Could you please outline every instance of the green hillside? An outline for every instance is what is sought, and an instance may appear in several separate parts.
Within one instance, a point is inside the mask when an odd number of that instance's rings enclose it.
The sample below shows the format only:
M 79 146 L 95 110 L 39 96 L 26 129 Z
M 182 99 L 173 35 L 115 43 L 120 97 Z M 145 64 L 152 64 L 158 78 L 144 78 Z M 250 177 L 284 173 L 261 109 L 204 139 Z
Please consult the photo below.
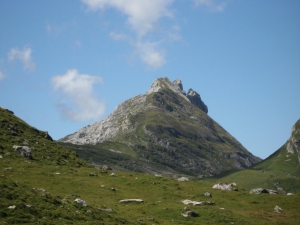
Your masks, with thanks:
M 293 127 L 291 136 L 289 140 L 278 150 L 266 159 L 263 161 L 251 167 L 251 168 L 240 171 L 229 172 L 209 179 L 212 181 L 219 182 L 237 182 L 241 186 L 248 189 L 261 187 L 262 188 L 266 188 L 273 189 L 277 190 L 282 193 L 294 192 L 300 192 L 300 132 L 300 121 L 299 119 Z
M 51 140 L 45 138 L 45 132 L 39 131 L 5 110 L 0 109 L 0 132 L 1 136 L 0 161 L 0 224 L 109 224 L 159 224 L 163 225 L 174 224 L 251 224 L 300 224 L 299 210 L 296 206 L 300 200 L 300 195 L 289 196 L 285 195 L 250 195 L 248 190 L 230 191 L 224 191 L 212 189 L 212 183 L 198 180 L 192 180 L 188 182 L 180 182 L 174 179 L 139 173 L 115 171 L 103 171 L 88 165 L 76 157 L 75 153 L 64 149 Z M 24 158 L 11 147 L 16 144 L 31 147 L 32 159 Z M 186 206 L 181 201 L 186 199 L 197 201 L 207 201 L 214 202 L 214 205 L 193 206 Z M 199 217 L 183 217 L 184 206 L 197 213 Z M 119 203 L 120 199 L 141 198 L 144 203 Z M 74 201 L 77 197 L 87 202 L 87 206 L 82 206 Z M 273 208 L 277 205 L 283 209 L 283 213 L 276 213 Z M 212 195 L 211 199 L 202 195 L 209 191 Z M 110 176 L 114 172 L 117 176 Z

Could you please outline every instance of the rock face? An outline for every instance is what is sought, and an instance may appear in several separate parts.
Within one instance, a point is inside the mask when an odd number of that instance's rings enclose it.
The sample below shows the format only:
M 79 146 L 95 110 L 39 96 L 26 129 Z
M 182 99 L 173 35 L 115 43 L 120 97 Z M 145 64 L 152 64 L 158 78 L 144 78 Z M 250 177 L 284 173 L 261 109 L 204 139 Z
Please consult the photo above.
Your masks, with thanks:
M 187 92 L 187 96 L 191 103 L 193 104 L 202 110 L 206 113 L 208 113 L 208 109 L 207 107 L 201 99 L 199 94 L 195 91 L 193 89 L 189 89 L 188 94 Z
M 94 152 L 99 152 L 100 156 L 89 162 L 101 165 L 114 162 L 118 169 L 123 169 L 140 172 L 154 173 L 165 175 L 171 174 L 202 175 L 211 175 L 218 174 L 224 171 L 234 169 L 244 169 L 262 160 L 250 153 L 233 137 L 215 121 L 207 115 L 208 110 L 198 93 L 190 89 L 187 95 L 184 90 L 182 82 L 178 79 L 172 82 L 167 78 L 159 78 L 154 81 L 149 90 L 145 94 L 137 96 L 123 102 L 105 119 L 82 128 L 76 132 L 59 140 L 62 145 L 73 150 L 77 151 L 78 155 L 84 159 L 86 153 L 80 151 L 81 147 L 75 147 L 81 145 L 88 145 L 91 150 L 91 145 L 95 145 Z M 109 150 L 109 154 L 101 153 L 99 149 Z
M 288 141 L 286 146 L 287 154 L 298 155 L 298 162 L 300 166 L 300 120 L 298 120 L 294 126 L 293 126 L 290 139 Z

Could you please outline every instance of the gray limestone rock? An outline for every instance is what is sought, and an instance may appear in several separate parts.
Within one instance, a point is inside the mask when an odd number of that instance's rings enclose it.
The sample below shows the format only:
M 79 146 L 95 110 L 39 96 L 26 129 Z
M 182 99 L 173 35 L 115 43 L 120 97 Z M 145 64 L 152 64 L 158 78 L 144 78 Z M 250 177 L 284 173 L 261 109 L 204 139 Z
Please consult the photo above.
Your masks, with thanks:
M 203 196 L 208 197 L 212 197 L 211 193 L 207 192 L 206 191 L 203 195 Z
M 186 177 L 183 177 L 179 178 L 176 180 L 184 182 L 188 182 L 190 180 Z
M 20 154 L 24 157 L 30 159 L 32 159 L 31 150 L 28 146 L 18 146 L 14 145 L 13 148 Z
M 195 91 L 193 89 L 189 89 L 188 94 L 187 92 L 187 97 L 190 101 L 193 104 L 199 108 L 206 113 L 208 113 L 208 108 L 201 99 L 200 95 Z
M 267 189 L 259 188 L 255 188 L 257 189 L 252 189 L 250 190 L 250 194 L 259 194 L 264 193 L 269 194 L 268 190 Z
M 87 206 L 88 206 L 86 202 L 85 201 L 78 198 L 77 197 L 74 201 L 81 205 L 86 207 Z
M 140 203 L 145 202 L 141 199 L 123 199 L 125 200 L 120 200 L 119 203 L 130 203 L 135 202 Z
M 233 190 L 237 191 L 236 187 L 235 189 L 234 186 L 238 186 L 234 183 L 229 184 L 225 183 L 219 183 L 217 184 L 216 184 L 211 188 L 215 189 L 226 190 L 230 191 Z
M 282 208 L 277 205 L 276 205 L 274 209 L 275 212 L 280 213 L 282 212 Z

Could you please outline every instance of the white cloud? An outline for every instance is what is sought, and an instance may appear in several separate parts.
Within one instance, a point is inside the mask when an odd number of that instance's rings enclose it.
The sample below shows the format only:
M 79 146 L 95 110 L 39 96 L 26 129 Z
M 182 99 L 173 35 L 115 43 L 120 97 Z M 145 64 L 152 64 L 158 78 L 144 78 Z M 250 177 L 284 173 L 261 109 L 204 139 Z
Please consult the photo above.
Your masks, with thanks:
M 124 14 L 127 18 L 127 23 L 134 32 L 136 36 L 133 38 L 126 34 L 122 33 L 110 32 L 110 37 L 116 41 L 125 40 L 131 44 L 134 48 L 141 60 L 149 66 L 155 69 L 159 68 L 165 64 L 165 59 L 166 51 L 160 47 L 157 43 L 162 41 L 163 39 L 170 38 L 179 40 L 179 34 L 173 31 L 165 33 L 164 37 L 156 38 L 155 33 L 159 20 L 164 17 L 170 18 L 173 17 L 172 11 L 168 8 L 175 0 L 81 0 L 90 9 L 95 11 L 100 10 L 104 10 L 108 8 L 113 8 Z M 152 41 L 147 40 L 152 33 L 151 39 Z M 160 40 L 153 41 L 158 38 Z
M 204 6 L 208 8 L 208 10 L 216 12 L 220 12 L 224 10 L 226 6 L 226 3 L 224 1 L 218 2 L 215 0 L 194 0 L 194 1 L 197 7 L 198 5 L 203 6 Z
M 4 78 L 4 74 L 0 71 L 0 81 Z
M 97 83 L 103 83 L 102 77 L 98 76 L 93 76 L 86 74 L 79 74 L 76 69 L 72 69 L 67 71 L 64 75 L 60 75 L 54 76 L 51 80 L 51 82 L 55 91 L 59 91 L 63 94 L 61 100 L 57 105 L 60 112 L 65 116 L 70 119 L 74 121 L 97 120 L 104 114 L 105 110 L 105 103 L 102 101 L 98 101 L 93 90 L 93 85 Z
M 165 63 L 165 52 L 163 49 L 159 48 L 158 43 L 150 42 L 140 42 L 136 44 L 137 53 L 138 53 L 142 61 L 152 68 L 155 69 L 162 67 Z
M 103 10 L 109 7 L 115 8 L 128 17 L 127 21 L 133 30 L 137 33 L 139 37 L 142 37 L 154 28 L 154 24 L 162 17 L 172 17 L 172 13 L 167 7 L 175 0 L 82 0 L 82 2 L 86 4 L 90 9 L 95 10 Z
M 23 46 L 23 50 L 19 50 L 19 48 L 12 48 L 8 53 L 8 59 L 9 61 L 13 61 L 20 60 L 23 64 L 23 68 L 24 70 L 33 71 L 35 70 L 35 64 L 31 56 L 32 50 L 30 47 L 25 46 L 24 48 Z

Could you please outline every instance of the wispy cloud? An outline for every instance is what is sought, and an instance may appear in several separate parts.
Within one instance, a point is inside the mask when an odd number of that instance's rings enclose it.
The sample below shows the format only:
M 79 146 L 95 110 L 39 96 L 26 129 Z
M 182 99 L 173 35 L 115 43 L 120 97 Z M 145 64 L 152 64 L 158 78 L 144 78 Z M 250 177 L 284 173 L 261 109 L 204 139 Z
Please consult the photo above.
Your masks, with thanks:
M 117 41 L 124 40 L 128 40 L 129 37 L 125 34 L 124 33 L 110 32 L 110 34 L 109 34 L 111 38 L 112 38 Z
M 152 68 L 155 69 L 159 68 L 165 64 L 165 51 L 159 47 L 159 43 L 151 42 L 137 42 L 136 45 L 137 52 L 140 57 L 142 61 Z
M 29 71 L 34 71 L 35 69 L 35 64 L 31 56 L 32 50 L 30 47 L 25 46 L 24 48 L 23 46 L 23 50 L 19 50 L 19 48 L 17 47 L 11 49 L 8 53 L 8 60 L 11 61 L 18 61 L 18 60 L 22 62 L 23 64 L 23 69 Z
M 110 35 L 113 39 L 118 41 L 123 40 L 127 40 L 135 49 L 142 61 L 152 68 L 156 69 L 164 65 L 166 52 L 162 47 L 156 43 L 163 41 L 155 36 L 155 31 L 161 18 L 172 18 L 173 16 L 172 10 L 168 8 L 174 0 L 104 0 L 80 0 L 91 10 L 95 11 L 99 10 L 103 11 L 108 8 L 112 8 L 127 16 L 126 24 L 127 23 L 131 30 L 135 33 L 135 37 L 131 37 L 127 34 L 121 33 L 111 32 Z M 151 41 L 148 37 L 151 33 Z M 165 38 L 169 37 L 166 32 Z M 157 39 L 154 42 L 153 39 Z
M 0 81 L 4 78 L 4 74 L 0 71 Z
M 209 11 L 218 12 L 220 12 L 224 10 L 227 4 L 226 3 L 224 0 L 223 1 L 213 0 L 194 0 L 194 1 L 197 7 L 198 6 L 202 6 L 206 7 Z
M 65 25 L 58 26 L 54 26 L 54 25 L 47 24 L 46 27 L 46 29 L 47 33 L 52 35 L 57 36 L 63 31 L 65 30 Z
M 51 80 L 51 82 L 55 91 L 59 91 L 61 95 L 58 103 L 57 104 L 59 112 L 61 113 L 69 119 L 74 121 L 97 120 L 105 113 L 105 103 L 98 100 L 94 92 L 93 87 L 96 83 L 103 83 L 102 77 L 98 76 L 92 76 L 88 74 L 80 74 L 76 69 L 72 69 L 67 71 L 64 75 L 60 75 L 54 76 Z

